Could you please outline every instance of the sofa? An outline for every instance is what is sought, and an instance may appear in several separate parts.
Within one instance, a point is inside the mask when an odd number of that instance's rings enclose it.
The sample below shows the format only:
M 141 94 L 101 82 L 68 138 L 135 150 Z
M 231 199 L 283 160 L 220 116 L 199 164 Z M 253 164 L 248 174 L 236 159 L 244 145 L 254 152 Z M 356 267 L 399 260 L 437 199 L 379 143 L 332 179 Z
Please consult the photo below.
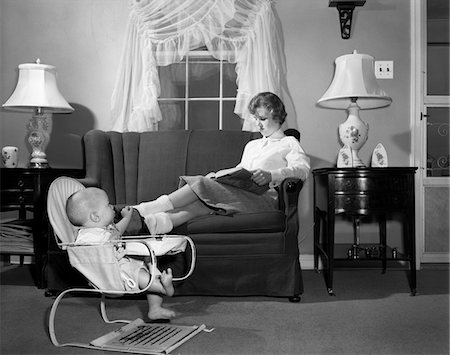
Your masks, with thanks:
M 197 257 L 194 273 L 187 280 L 175 284 L 175 295 L 248 296 L 252 295 L 285 297 L 292 301 L 299 301 L 303 290 L 297 235 L 299 230 L 298 213 L 298 196 L 303 184 L 301 180 L 289 178 L 285 180 L 278 189 L 279 195 L 279 210 L 259 213 L 241 213 L 233 216 L 209 215 L 192 220 L 170 233 L 187 235 L 195 242 Z M 106 191 L 112 204 L 119 206 L 130 205 L 151 200 L 177 189 L 180 175 L 204 175 L 210 172 L 234 166 L 239 162 L 245 143 L 261 136 L 258 132 L 204 130 L 182 130 L 138 133 L 134 132 L 123 133 L 92 130 L 83 136 L 86 177 L 79 180 L 86 186 L 98 186 Z M 61 252 L 50 244 L 47 263 L 48 289 L 53 290 L 66 287 L 63 283 L 71 280 L 70 271 L 61 261 Z

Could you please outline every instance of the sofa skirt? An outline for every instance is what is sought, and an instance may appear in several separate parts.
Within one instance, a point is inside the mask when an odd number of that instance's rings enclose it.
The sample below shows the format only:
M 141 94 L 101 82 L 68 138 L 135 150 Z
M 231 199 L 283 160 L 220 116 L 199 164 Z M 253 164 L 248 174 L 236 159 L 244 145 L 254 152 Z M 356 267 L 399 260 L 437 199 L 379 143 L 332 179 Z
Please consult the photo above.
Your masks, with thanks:
M 227 296 L 256 296 L 289 297 L 297 296 L 303 294 L 303 280 L 298 257 L 286 255 L 258 256 L 249 256 L 244 258 L 240 256 L 207 256 L 198 256 L 196 267 L 193 273 L 188 279 L 175 284 L 175 295 L 204 295 Z M 245 269 L 245 273 L 240 272 Z

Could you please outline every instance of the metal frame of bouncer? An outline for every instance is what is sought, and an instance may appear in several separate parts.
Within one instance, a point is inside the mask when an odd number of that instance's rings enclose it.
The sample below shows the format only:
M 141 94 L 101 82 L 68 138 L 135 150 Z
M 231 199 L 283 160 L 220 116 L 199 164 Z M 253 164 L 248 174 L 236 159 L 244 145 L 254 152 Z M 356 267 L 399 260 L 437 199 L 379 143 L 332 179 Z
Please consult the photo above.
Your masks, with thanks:
M 142 244 L 147 252 L 145 252 L 146 256 L 150 261 L 151 266 L 149 270 L 151 275 L 150 279 L 147 285 L 144 289 L 134 290 L 100 289 L 96 286 L 82 273 L 89 282 L 93 288 L 85 288 L 81 287 L 71 288 L 63 291 L 57 296 L 52 305 L 49 316 L 49 333 L 51 341 L 55 346 L 62 347 L 68 346 L 102 350 L 148 354 L 157 354 L 157 352 L 144 349 L 116 348 L 101 347 L 89 344 L 76 342 L 61 343 L 57 340 L 55 330 L 55 319 L 58 306 L 64 297 L 69 294 L 80 293 L 89 293 L 101 295 L 100 306 L 101 317 L 105 323 L 122 323 L 129 324 L 137 321 L 125 320 L 121 319 L 115 320 L 109 320 L 106 310 L 106 297 L 111 296 L 116 298 L 120 296 L 138 295 L 146 293 L 155 280 L 157 268 L 157 261 L 155 252 L 151 246 L 151 242 L 156 240 L 163 243 L 166 238 L 182 238 L 186 240 L 191 249 L 191 262 L 189 270 L 183 277 L 173 278 L 173 281 L 180 281 L 184 280 L 190 276 L 194 270 L 196 258 L 196 253 L 195 246 L 191 238 L 183 236 L 160 235 L 162 236 L 149 236 L 145 239 L 129 238 L 118 241 L 94 246 L 100 248 L 107 248 L 104 250 L 112 250 L 117 247 L 126 249 L 126 244 L 133 243 L 137 243 Z M 65 202 L 70 195 L 85 186 L 74 179 L 65 177 L 59 177 L 50 186 L 48 196 L 48 202 L 47 206 L 49 219 L 54 231 L 54 235 L 58 245 L 61 249 L 69 251 L 72 248 L 81 248 L 87 245 L 77 245 L 72 242 L 60 242 L 59 239 L 66 240 L 74 237 L 64 236 L 64 233 L 73 233 L 73 227 L 68 220 L 65 214 Z M 188 335 L 176 344 L 172 349 L 180 345 L 202 330 L 206 330 L 204 325 L 198 326 L 194 326 L 194 331 L 190 331 Z M 58 214 L 66 217 L 61 221 Z M 69 224 L 64 226 L 64 222 Z M 61 192 L 62 196 L 58 196 Z

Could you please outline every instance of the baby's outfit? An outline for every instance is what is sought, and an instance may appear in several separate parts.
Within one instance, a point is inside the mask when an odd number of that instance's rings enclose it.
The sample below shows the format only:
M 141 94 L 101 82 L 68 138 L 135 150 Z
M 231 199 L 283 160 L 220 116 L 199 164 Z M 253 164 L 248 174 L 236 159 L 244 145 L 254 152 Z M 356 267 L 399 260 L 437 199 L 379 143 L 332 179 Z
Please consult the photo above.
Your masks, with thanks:
M 145 265 L 143 261 L 130 258 L 126 256 L 124 250 L 119 248 L 115 251 L 119 266 L 121 278 L 123 282 L 124 289 L 128 291 L 131 290 L 139 290 L 139 286 L 138 282 L 139 278 L 139 272 L 142 270 L 150 274 L 148 269 Z M 120 240 L 120 234 L 115 225 L 112 224 L 104 228 L 97 227 L 91 228 L 83 228 L 79 229 L 75 242 L 75 244 L 83 245 L 84 244 L 100 244 Z M 161 274 L 156 267 L 156 276 Z

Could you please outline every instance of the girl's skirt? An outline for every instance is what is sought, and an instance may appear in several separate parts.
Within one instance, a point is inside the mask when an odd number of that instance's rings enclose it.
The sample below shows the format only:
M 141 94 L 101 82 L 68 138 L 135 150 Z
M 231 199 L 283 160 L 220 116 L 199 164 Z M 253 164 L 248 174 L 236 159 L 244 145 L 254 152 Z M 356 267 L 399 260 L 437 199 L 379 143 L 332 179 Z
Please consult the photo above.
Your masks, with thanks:
M 212 179 L 199 175 L 197 176 L 181 176 L 179 187 L 188 184 L 193 191 L 204 204 L 218 214 L 229 215 L 244 212 L 257 212 L 277 210 L 278 202 L 273 196 L 277 193 L 272 189 L 260 195 L 233 186 L 220 183 Z

